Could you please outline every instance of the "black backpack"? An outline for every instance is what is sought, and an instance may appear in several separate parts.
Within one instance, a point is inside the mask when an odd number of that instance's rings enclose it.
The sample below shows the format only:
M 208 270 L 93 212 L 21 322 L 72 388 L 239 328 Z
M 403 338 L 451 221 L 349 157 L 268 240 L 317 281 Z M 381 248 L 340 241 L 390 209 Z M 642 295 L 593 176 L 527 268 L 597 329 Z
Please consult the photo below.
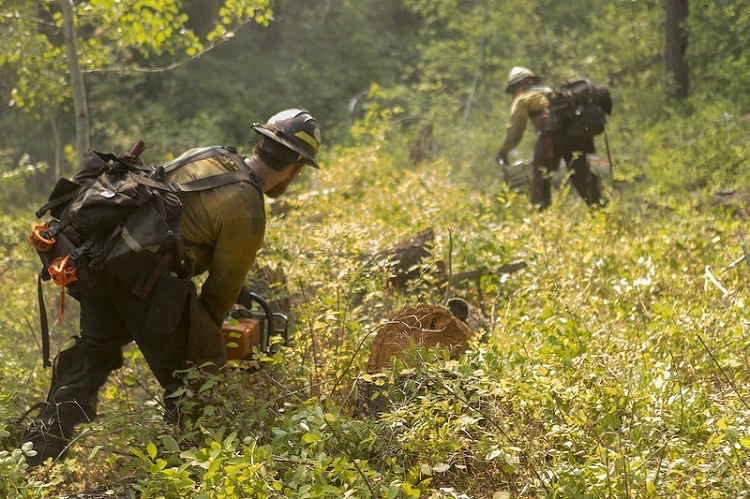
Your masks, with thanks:
M 609 90 L 604 86 L 593 84 L 588 78 L 575 78 L 554 89 L 548 96 L 550 107 L 556 122 L 556 129 L 574 139 L 586 139 L 591 138 L 604 132 L 607 122 L 607 117 L 612 111 L 612 100 Z
M 126 156 L 89 151 L 71 180 L 60 178 L 46 203 L 35 213 L 38 218 L 50 215 L 48 222 L 33 227 L 28 239 L 39 255 L 43 266 L 37 279 L 45 366 L 49 364 L 49 334 L 41 282 L 51 280 L 60 287 L 63 300 L 66 292 L 75 297 L 77 292 L 104 278 L 117 279 L 118 285 L 129 287 L 133 293 L 144 298 L 148 296 L 162 272 L 170 266 L 176 253 L 180 248 L 180 218 L 183 206 L 177 194 L 184 192 L 196 192 L 239 182 L 248 182 L 260 188 L 262 182 L 250 169 L 240 167 L 244 159 L 231 147 L 215 146 L 204 148 L 166 164 L 155 167 L 146 167 L 138 157 L 144 145 L 140 141 Z M 166 174 L 191 162 L 217 156 L 225 156 L 237 165 L 237 170 L 191 181 L 183 184 L 165 182 Z

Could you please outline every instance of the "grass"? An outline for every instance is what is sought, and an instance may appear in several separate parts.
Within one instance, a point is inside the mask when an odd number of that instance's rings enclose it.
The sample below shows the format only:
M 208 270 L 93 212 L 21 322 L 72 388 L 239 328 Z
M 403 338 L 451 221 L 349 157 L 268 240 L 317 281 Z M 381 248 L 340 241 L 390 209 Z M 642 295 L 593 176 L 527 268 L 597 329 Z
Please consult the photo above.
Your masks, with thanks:
M 749 497 L 750 419 L 748 311 L 746 302 L 748 263 L 742 260 L 746 213 L 739 197 L 717 198 L 711 190 L 662 190 L 658 172 L 642 176 L 639 166 L 623 164 L 605 184 L 610 205 L 592 213 L 567 187 L 554 193 L 554 207 L 542 214 L 530 210 L 524 197 L 508 191 L 498 180 L 474 185 L 467 172 L 478 168 L 437 161 L 410 168 L 395 164 L 374 146 L 333 152 L 324 167 L 295 191 L 270 221 L 267 243 L 258 260 L 284 268 L 295 307 L 293 342 L 255 374 L 233 369 L 220 384 L 195 395 L 200 420 L 181 432 L 160 421 L 157 388 L 137 349 L 128 350 L 126 366 L 112 377 L 101 394 L 101 419 L 83 430 L 69 460 L 54 467 L 25 472 L 22 456 L 7 437 L 0 458 L 2 490 L 11 497 L 65 496 L 170 497 Z M 435 286 L 434 275 L 439 261 L 456 271 L 487 269 L 481 280 L 456 283 L 448 291 L 482 310 L 492 325 L 487 343 L 477 341 L 463 358 L 451 361 L 436 353 L 415 352 L 407 378 L 397 362 L 389 373 L 393 407 L 378 418 L 355 418 L 357 383 L 367 361 L 369 343 L 385 320 L 405 303 L 442 303 L 447 293 Z M 49 372 L 42 369 L 35 335 L 35 257 L 24 245 L 21 225 L 6 239 L 6 264 L 2 271 L 2 321 L 0 431 L 13 434 L 13 419 L 45 393 Z M 383 269 L 365 267 L 366 258 L 428 227 L 435 231 L 433 255 L 406 294 L 389 290 Z M 56 345 L 76 331 L 73 304 L 53 337 Z M 526 269 L 507 275 L 493 273 L 503 262 L 526 261 Z M 51 311 L 58 305 L 47 288 Z

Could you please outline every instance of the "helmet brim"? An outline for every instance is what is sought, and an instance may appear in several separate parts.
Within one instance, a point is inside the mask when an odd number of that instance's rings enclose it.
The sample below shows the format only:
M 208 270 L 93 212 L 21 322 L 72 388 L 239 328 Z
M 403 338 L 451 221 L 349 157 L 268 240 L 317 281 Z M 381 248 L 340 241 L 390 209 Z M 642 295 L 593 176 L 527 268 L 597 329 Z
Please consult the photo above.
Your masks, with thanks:
M 252 129 L 264 136 L 269 138 L 297 153 L 304 157 L 307 162 L 313 167 L 319 169 L 320 167 L 316 161 L 310 155 L 293 144 L 283 136 L 279 135 L 259 124 L 253 124 Z
M 542 79 L 540 76 L 536 75 L 534 76 L 527 76 L 523 78 L 513 82 L 507 86 L 505 92 L 508 94 L 514 94 L 517 88 L 522 84 L 528 82 L 533 85 L 540 83 Z

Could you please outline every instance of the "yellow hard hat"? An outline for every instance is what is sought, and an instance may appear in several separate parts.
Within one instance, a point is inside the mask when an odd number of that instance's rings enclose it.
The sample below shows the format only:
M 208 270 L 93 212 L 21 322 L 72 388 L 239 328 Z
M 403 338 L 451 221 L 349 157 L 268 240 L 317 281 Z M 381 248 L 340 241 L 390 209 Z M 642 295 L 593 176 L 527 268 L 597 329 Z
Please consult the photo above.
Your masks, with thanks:
M 253 129 L 260 134 L 289 149 L 298 154 L 300 160 L 304 160 L 315 168 L 319 168 L 316 158 L 321 140 L 321 133 L 317 120 L 304 110 L 296 109 L 289 109 L 278 113 L 270 118 L 266 124 L 253 123 Z

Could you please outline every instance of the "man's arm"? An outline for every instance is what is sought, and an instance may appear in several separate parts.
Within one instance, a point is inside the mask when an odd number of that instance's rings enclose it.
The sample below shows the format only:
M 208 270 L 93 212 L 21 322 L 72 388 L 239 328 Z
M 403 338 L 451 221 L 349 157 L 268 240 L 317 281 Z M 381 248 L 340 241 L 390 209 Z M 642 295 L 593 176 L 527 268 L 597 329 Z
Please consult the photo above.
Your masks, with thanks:
M 509 159 L 507 157 L 509 152 L 516 148 L 522 139 L 528 122 L 528 114 L 526 108 L 522 103 L 521 99 L 515 99 L 512 105 L 510 117 L 506 126 L 506 137 L 498 153 L 497 158 L 507 164 Z
M 215 323 L 220 325 L 234 304 L 247 275 L 263 242 L 265 223 L 264 219 L 245 219 L 228 221 L 223 224 L 213 251 L 213 257 L 208 272 L 208 276 L 201 289 L 200 296 L 201 302 Z

